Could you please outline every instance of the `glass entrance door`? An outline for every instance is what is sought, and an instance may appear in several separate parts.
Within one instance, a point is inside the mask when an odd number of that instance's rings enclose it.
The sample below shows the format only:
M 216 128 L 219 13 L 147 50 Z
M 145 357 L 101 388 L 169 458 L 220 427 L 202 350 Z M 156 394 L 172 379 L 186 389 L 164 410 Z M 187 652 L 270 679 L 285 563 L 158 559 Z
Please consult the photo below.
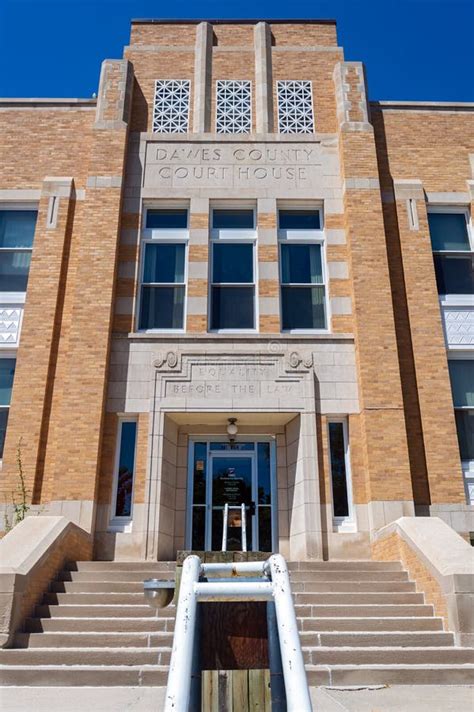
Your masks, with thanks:
M 189 481 L 186 548 L 194 550 L 222 550 L 223 512 L 226 502 L 230 507 L 239 507 L 243 502 L 246 507 L 247 551 L 273 551 L 277 549 L 275 486 L 275 460 L 274 443 L 269 440 L 256 442 L 244 441 L 234 443 L 215 441 L 191 441 L 189 456 Z M 241 514 L 239 509 L 230 509 L 227 542 L 227 550 L 241 550 Z

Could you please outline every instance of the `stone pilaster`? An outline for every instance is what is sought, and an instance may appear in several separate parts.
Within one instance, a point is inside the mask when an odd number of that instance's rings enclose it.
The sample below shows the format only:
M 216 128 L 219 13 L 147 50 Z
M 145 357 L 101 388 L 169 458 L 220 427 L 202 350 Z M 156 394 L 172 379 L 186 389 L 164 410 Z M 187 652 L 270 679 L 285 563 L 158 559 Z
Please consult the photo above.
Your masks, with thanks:
M 418 180 L 394 180 L 394 188 L 399 236 L 414 364 L 426 466 L 426 471 L 431 504 L 465 503 L 465 499 L 452 399 L 445 344 L 435 277 L 425 198 L 422 182 Z M 416 472 L 411 475 L 416 477 L 421 474 Z
M 368 109 L 363 67 L 360 63 L 344 62 L 336 65 L 334 73 L 339 130 L 339 141 L 344 191 L 345 224 L 349 248 L 353 283 L 353 307 L 357 362 L 361 409 L 361 428 L 365 451 L 370 528 L 375 529 L 394 518 L 413 512 L 413 495 L 408 455 L 407 441 L 388 264 L 373 128 L 368 121 Z
M 273 104 L 271 42 L 271 33 L 270 26 L 265 22 L 260 22 L 255 25 L 254 34 L 255 56 L 255 95 L 256 117 L 256 129 L 257 133 L 271 133 L 274 129 Z
M 212 42 L 213 34 L 212 25 L 207 22 L 200 22 L 196 28 L 195 63 L 194 89 L 193 133 L 201 133 L 210 131 L 211 112 L 211 89 L 212 67 Z

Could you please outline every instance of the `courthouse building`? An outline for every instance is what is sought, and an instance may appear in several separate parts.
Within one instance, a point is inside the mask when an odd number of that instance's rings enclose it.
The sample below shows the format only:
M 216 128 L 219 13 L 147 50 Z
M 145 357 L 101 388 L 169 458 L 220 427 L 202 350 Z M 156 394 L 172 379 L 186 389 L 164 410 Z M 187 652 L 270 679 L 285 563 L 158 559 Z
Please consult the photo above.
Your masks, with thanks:
M 140 20 L 132 22 L 131 37 L 122 59 L 104 60 L 96 99 L 4 99 L 0 101 L 0 410 L 2 463 L 0 486 L 7 521 L 19 486 L 18 448 L 32 512 L 62 514 L 94 535 L 95 559 L 175 559 L 178 549 L 220 550 L 224 504 L 246 504 L 248 549 L 280 552 L 292 559 L 366 559 L 374 532 L 402 515 L 440 516 L 467 540 L 474 529 L 474 239 L 471 219 L 474 193 L 474 104 L 370 101 L 362 63 L 345 60 L 333 20 L 193 21 Z M 241 548 L 237 532 L 228 545 Z

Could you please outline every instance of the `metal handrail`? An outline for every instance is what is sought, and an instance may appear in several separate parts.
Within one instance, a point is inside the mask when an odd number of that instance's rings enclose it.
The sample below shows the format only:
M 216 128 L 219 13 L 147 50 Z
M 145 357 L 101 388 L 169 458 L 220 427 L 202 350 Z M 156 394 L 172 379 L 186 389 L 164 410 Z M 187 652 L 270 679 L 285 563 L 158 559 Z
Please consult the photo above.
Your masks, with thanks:
M 241 543 L 243 552 L 247 552 L 246 520 L 246 507 L 244 503 L 240 505 L 230 505 L 225 502 L 223 513 L 223 523 L 222 546 L 222 551 L 227 552 L 227 541 L 228 519 L 228 515 L 229 509 L 241 509 Z
M 183 565 L 165 703 L 164 712 L 189 712 L 193 663 L 197 656 L 194 648 L 196 636 L 197 604 L 204 601 L 274 601 L 288 712 L 312 712 L 312 708 L 294 608 L 288 571 L 285 559 L 277 553 L 264 562 L 255 562 L 203 564 L 198 556 L 192 554 L 186 558 Z M 220 580 L 205 580 L 216 575 L 228 577 Z

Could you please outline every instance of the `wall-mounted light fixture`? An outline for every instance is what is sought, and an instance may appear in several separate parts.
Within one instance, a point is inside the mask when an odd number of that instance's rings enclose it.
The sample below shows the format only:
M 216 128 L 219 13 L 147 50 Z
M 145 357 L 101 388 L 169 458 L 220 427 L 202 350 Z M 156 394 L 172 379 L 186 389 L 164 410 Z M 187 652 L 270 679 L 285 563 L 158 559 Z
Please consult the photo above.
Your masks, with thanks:
M 235 442 L 235 438 L 238 432 L 238 428 L 236 424 L 237 420 L 237 418 L 228 418 L 227 433 L 228 434 L 231 445 Z

